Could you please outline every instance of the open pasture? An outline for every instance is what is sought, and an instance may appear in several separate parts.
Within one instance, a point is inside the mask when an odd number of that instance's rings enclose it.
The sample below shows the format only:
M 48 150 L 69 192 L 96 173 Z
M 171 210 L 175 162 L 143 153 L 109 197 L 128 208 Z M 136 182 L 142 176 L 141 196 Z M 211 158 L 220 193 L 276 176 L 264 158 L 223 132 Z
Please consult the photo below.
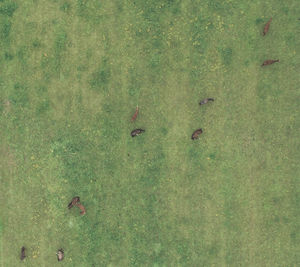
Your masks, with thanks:
M 158 266 L 212 266 L 291 267 L 300 266 L 300 126 L 299 106 L 300 94 L 300 6 L 297 0 L 282 1 L 240 0 L 123 0 L 105 1 L 87 0 L 0 0 L 0 204 L 0 267 L 30 266 Z M 79 196 L 87 214 L 81 216 L 77 208 L 67 209 L 68 204 L 74 196 Z M 191 140 L 191 134 L 198 128 L 204 129 L 198 140 Z M 132 138 L 130 132 L 136 128 L 146 129 L 142 135 Z M 261 68 L 261 64 L 268 59 L 280 59 L 278 63 Z M 263 28 L 271 16 L 273 19 L 268 33 L 263 37 Z M 210 96 L 216 100 L 200 107 L 198 101 Z M 64 251 L 64 261 L 58 262 L 55 254 L 62 247 Z M 26 246 L 26 259 L 20 263 L 21 246 Z M 135 122 L 130 121 L 138 104 L 140 111 Z

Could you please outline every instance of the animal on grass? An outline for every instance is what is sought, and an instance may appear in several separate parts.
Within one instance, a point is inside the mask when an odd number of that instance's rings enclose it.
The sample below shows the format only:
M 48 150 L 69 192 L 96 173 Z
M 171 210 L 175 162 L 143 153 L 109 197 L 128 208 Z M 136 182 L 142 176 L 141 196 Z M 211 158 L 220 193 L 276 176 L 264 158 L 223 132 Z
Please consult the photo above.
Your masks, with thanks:
M 80 203 L 80 197 L 78 196 L 74 197 L 73 197 L 72 201 L 69 203 L 68 207 L 69 209 L 73 207 L 73 206 L 77 206 L 80 210 L 81 211 L 80 214 L 83 215 L 87 212 L 86 211 L 83 205 L 81 204 Z
M 265 36 L 269 30 L 271 22 L 272 22 L 272 18 L 271 17 L 264 27 L 263 34 L 263 36 Z
M 74 197 L 73 197 L 72 201 L 68 204 L 68 208 L 71 209 L 75 204 L 76 206 L 76 203 L 80 202 L 80 197 L 78 196 Z
M 261 66 L 265 66 L 273 64 L 277 62 L 279 62 L 279 58 L 278 60 L 265 60 Z
M 63 249 L 59 249 L 56 254 L 57 256 L 58 261 L 62 261 L 64 258 L 64 253 Z
M 201 128 L 200 128 L 196 130 L 195 130 L 192 135 L 191 139 L 194 140 L 199 138 L 200 134 L 202 134 L 202 132 L 203 132 Z
M 21 253 L 20 258 L 22 260 L 24 260 L 26 256 L 25 253 L 25 248 L 24 245 L 21 249 Z
M 74 204 L 80 209 L 80 214 L 83 215 L 86 213 L 85 207 L 81 204 L 79 203 Z
M 207 99 L 202 99 L 204 100 L 200 101 L 199 105 L 207 104 L 209 101 L 214 101 L 214 99 L 212 98 L 205 98 Z
M 132 122 L 135 121 L 138 115 L 139 109 L 137 105 L 136 110 L 134 114 L 131 119 Z
M 133 137 L 137 136 L 142 133 L 146 131 L 142 129 L 136 129 L 131 132 L 131 136 Z

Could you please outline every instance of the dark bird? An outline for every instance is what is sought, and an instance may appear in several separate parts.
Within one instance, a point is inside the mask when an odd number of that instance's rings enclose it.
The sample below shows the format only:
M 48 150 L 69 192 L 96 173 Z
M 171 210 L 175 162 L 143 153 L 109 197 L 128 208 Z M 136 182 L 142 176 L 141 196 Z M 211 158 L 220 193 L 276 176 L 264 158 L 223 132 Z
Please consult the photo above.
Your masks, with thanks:
M 270 19 L 266 24 L 264 27 L 263 34 L 263 36 L 265 36 L 269 30 L 270 25 L 272 20 L 272 18 L 270 18 Z
M 142 129 L 136 129 L 131 132 L 131 136 L 133 137 L 137 136 L 142 133 L 146 131 Z
M 21 249 L 21 253 L 20 258 L 22 260 L 24 260 L 26 256 L 25 253 L 25 248 L 24 245 Z
M 76 198 L 75 196 L 69 204 L 68 205 L 69 210 L 71 208 L 79 202 L 80 202 L 80 197 L 76 196 Z
M 210 101 L 214 101 L 214 99 L 212 98 L 207 98 L 205 99 L 201 101 L 200 101 L 199 105 L 202 105 L 208 103 Z
M 196 130 L 193 132 L 191 139 L 192 137 L 192 140 L 198 139 L 200 134 L 202 134 L 202 132 L 203 132 L 201 128 Z
M 58 261 L 62 261 L 64 258 L 64 253 L 63 249 L 59 249 L 56 254 L 57 256 Z
M 260 66 L 265 66 L 273 64 L 277 62 L 279 62 L 279 58 L 278 60 L 268 60 L 264 61 L 262 65 Z

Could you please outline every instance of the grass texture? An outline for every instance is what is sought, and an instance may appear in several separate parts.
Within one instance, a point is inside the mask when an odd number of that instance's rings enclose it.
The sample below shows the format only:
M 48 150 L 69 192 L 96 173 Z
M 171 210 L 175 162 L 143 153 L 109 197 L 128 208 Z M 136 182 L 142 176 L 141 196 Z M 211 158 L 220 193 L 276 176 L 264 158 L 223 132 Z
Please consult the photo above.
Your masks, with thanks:
M 0 0 L 0 160 L 1 164 L 0 197 L 0 266 L 7 267 L 21 266 L 19 257 L 21 246 L 27 247 L 27 256 L 22 266 L 206 266 L 292 267 L 300 266 L 300 145 L 299 101 L 300 97 L 300 6 L 297 0 L 284 1 L 238 0 L 121 0 L 110 1 L 82 0 L 34 0 L 20 1 Z M 87 211 L 86 215 L 80 216 L 78 209 L 66 209 L 69 202 L 74 195 L 79 195 Z M 269 17 L 273 17 L 269 33 L 263 38 L 262 30 Z M 191 133 L 198 128 L 203 128 L 203 133 L 197 141 L 191 141 Z M 147 131 L 134 139 L 129 135 L 134 128 L 143 128 Z M 65 250 L 64 262 L 57 262 L 55 253 L 60 247 Z M 261 63 L 267 59 L 280 59 L 279 63 L 262 68 Z M 213 97 L 216 101 L 200 107 L 197 102 L 206 97 Z M 129 122 L 138 104 L 140 111 L 136 122 Z

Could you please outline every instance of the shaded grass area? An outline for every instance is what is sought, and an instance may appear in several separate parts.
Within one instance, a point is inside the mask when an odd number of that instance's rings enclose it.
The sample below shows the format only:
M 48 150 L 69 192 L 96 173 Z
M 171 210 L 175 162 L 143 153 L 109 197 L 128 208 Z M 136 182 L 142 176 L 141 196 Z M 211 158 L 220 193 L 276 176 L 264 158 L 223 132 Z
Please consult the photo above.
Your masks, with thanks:
M 269 6 L 259 1 L 117 1 L 111 2 L 85 1 L 39 1 L 22 3 L 4 0 L 0 4 L 0 63 L 5 67 L 0 74 L 1 112 L 1 178 L 0 200 L 4 205 L 0 212 L 0 263 L 4 266 L 18 266 L 19 252 L 23 244 L 27 249 L 26 266 L 57 266 L 55 252 L 62 247 L 65 252 L 64 266 L 293 266 L 299 262 L 299 137 L 299 121 L 297 114 L 299 99 L 299 7 L 296 1 L 285 3 L 278 1 Z M 78 194 L 88 213 L 81 218 L 78 210 L 66 208 L 71 198 Z M 261 70 L 261 62 L 269 58 L 280 58 L 280 63 Z M 262 27 L 271 15 L 273 19 L 268 36 L 261 37 Z M 192 131 L 201 127 L 204 131 L 199 141 L 193 142 L 190 138 Z M 130 130 L 140 127 L 147 131 L 137 138 L 130 138 Z M 215 102 L 199 107 L 198 102 L 205 97 L 215 97 Z M 141 108 L 137 122 L 129 123 L 137 105 Z

